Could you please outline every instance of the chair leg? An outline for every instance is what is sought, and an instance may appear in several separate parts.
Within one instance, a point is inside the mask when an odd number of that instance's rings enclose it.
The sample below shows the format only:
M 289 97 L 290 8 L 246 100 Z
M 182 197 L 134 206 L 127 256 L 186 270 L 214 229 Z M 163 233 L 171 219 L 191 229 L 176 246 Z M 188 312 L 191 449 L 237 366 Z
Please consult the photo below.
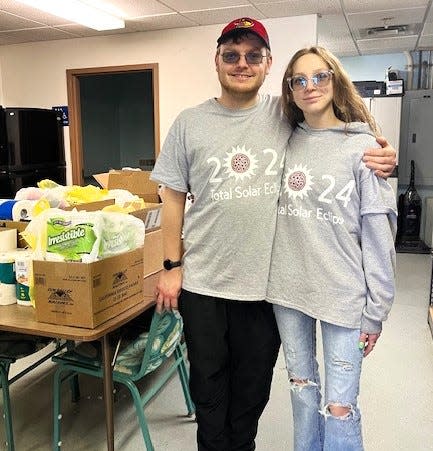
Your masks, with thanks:
M 140 394 L 136 386 L 130 381 L 122 381 L 123 384 L 126 385 L 130 392 L 133 399 L 134 404 L 136 411 L 138 419 L 142 432 L 143 437 L 147 451 L 154 451 L 154 449 L 150 436 L 148 428 L 146 419 L 144 413 L 144 408 L 142 402 Z
M 4 418 L 6 437 L 6 445 L 8 451 L 15 451 L 14 442 L 12 420 L 12 414 L 10 401 L 8 376 L 9 372 L 10 363 L 6 362 L 0 362 L 0 384 L 2 389 L 3 401 Z
M 71 401 L 74 403 L 78 402 L 80 398 L 80 391 L 78 378 L 78 374 L 76 374 L 69 381 L 71 393 Z M 68 340 L 65 345 L 66 345 L 66 349 L 69 351 L 74 349 L 75 347 L 75 342 L 71 341 Z
M 70 388 L 71 392 L 71 401 L 74 403 L 78 402 L 81 396 L 80 393 L 80 389 L 79 385 L 78 374 L 75 374 L 74 376 L 69 379 Z
M 60 411 L 61 407 L 61 386 L 62 378 L 61 380 L 62 370 L 60 366 L 55 372 L 54 376 L 53 391 L 53 446 L 52 450 L 59 451 L 61 448 L 61 425 L 62 415 Z
M 179 344 L 175 350 L 175 358 L 181 360 L 177 368 L 182 387 L 183 392 L 187 408 L 188 414 L 191 417 L 195 412 L 195 407 L 192 401 L 189 389 L 189 380 L 188 371 L 186 367 L 184 354 L 183 353 L 182 348 Z

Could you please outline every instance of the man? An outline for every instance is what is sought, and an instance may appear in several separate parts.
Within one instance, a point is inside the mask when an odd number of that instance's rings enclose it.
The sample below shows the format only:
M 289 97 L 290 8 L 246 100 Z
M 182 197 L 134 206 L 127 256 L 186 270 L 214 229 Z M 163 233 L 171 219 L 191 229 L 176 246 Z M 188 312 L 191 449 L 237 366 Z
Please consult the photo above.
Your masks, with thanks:
M 190 386 L 198 423 L 197 439 L 199 451 L 247 451 L 255 449 L 255 439 L 259 418 L 268 400 L 274 365 L 277 358 L 280 341 L 271 305 L 264 302 L 277 210 L 277 202 L 287 141 L 291 131 L 281 112 L 279 99 L 257 94 L 272 64 L 268 34 L 262 24 L 254 19 L 244 18 L 232 21 L 224 28 L 218 40 L 215 63 L 221 87 L 221 96 L 182 112 L 172 125 L 152 174 L 152 179 L 163 184 L 163 212 L 164 270 L 157 287 L 157 308 L 179 308 L 184 320 L 184 327 L 190 363 Z M 378 154 L 373 166 L 389 175 L 394 166 L 395 152 L 389 147 L 371 152 Z M 191 192 L 193 203 L 184 216 L 186 192 Z

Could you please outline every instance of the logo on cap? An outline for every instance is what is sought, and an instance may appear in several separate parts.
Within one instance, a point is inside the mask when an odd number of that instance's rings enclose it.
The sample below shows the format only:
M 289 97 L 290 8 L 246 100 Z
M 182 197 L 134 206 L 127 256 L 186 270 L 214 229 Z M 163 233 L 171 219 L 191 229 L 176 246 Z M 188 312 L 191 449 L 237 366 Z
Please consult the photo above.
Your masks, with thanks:
M 254 23 L 248 19 L 242 18 L 235 22 L 234 25 L 237 28 L 249 28 L 254 26 Z

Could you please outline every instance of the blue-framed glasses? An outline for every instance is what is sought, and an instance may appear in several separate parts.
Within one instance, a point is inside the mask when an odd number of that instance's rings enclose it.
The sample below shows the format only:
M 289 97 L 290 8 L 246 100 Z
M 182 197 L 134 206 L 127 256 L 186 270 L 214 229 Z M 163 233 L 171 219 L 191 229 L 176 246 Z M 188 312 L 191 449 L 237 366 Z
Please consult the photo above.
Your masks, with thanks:
M 267 55 L 264 55 L 260 52 L 249 52 L 244 54 L 240 54 L 236 52 L 232 51 L 227 51 L 221 54 L 223 62 L 229 64 L 233 64 L 238 63 L 242 55 L 245 57 L 247 64 L 252 64 L 254 65 L 261 64 L 263 58 L 267 57 Z
M 331 69 L 326 71 L 322 71 L 312 75 L 313 76 L 309 78 L 304 76 L 296 76 L 287 78 L 287 82 L 289 87 L 292 91 L 301 91 L 306 89 L 308 85 L 308 81 L 312 81 L 313 85 L 316 87 L 324 87 L 328 85 L 334 73 Z

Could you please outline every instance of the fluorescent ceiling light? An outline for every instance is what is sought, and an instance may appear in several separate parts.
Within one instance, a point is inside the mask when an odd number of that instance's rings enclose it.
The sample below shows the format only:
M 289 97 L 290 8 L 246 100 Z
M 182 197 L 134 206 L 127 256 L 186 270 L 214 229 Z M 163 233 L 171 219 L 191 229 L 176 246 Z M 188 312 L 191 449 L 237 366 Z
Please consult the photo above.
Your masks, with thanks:
M 84 1 L 76 0 L 17 0 L 19 2 L 54 15 L 99 31 L 124 28 L 125 26 L 124 20 L 107 12 L 100 8 L 94 7 Z

